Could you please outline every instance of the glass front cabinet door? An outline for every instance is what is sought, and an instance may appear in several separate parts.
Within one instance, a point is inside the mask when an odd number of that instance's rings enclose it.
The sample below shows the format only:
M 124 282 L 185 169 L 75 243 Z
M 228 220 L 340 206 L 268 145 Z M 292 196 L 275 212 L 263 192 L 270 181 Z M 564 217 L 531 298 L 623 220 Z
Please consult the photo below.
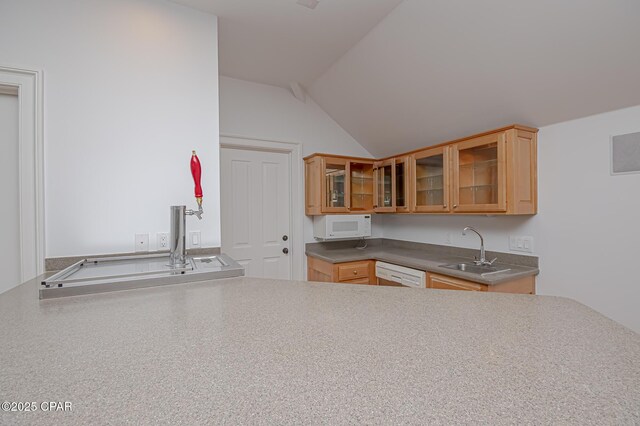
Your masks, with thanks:
M 323 160 L 323 176 L 321 192 L 323 196 L 322 204 L 322 212 L 335 213 L 344 213 L 348 212 L 349 187 L 348 186 L 347 177 L 349 174 L 349 161 L 345 159 L 339 158 L 325 157 Z
M 394 172 L 395 162 L 394 158 L 389 160 L 379 161 L 374 164 L 374 178 L 375 186 L 374 209 L 375 212 L 395 212 L 395 195 L 396 191 L 395 182 L 395 174 Z
M 395 202 L 395 211 L 401 213 L 405 213 L 410 211 L 410 201 L 409 199 L 410 193 L 409 189 L 410 185 L 410 172 L 409 168 L 410 160 L 410 156 L 402 156 L 394 159 L 395 196 L 394 194 Z
M 412 155 L 413 183 L 412 187 L 413 209 L 416 212 L 450 212 L 449 193 L 449 179 L 450 175 L 449 166 L 449 147 L 438 147 L 417 152 Z
M 506 170 L 505 166 L 506 148 L 505 132 L 501 132 L 467 140 L 451 146 L 452 157 L 453 181 L 452 190 L 454 212 L 499 212 L 506 211 Z
M 348 207 L 350 212 L 372 212 L 374 204 L 374 165 L 373 161 L 369 162 L 351 161 L 349 164 L 350 187 L 349 188 L 350 201 Z

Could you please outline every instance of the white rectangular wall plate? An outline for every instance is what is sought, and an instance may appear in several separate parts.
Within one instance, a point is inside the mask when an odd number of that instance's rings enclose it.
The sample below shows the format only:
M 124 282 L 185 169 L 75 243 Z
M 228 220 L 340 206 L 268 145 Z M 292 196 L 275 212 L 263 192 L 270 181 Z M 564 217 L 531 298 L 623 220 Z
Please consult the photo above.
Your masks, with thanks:
M 201 232 L 199 231 L 192 231 L 190 232 L 189 233 L 189 238 L 187 244 L 188 247 L 200 247 L 201 243 Z
M 532 236 L 513 236 L 513 235 L 509 237 L 509 249 L 512 251 L 524 252 L 529 253 L 533 253 L 533 244 L 534 240 Z
M 169 234 L 167 233 L 157 233 L 157 241 L 156 250 L 161 251 L 170 249 L 169 248 Z
M 148 233 L 146 234 L 135 234 L 135 252 L 148 252 L 149 250 L 149 235 Z

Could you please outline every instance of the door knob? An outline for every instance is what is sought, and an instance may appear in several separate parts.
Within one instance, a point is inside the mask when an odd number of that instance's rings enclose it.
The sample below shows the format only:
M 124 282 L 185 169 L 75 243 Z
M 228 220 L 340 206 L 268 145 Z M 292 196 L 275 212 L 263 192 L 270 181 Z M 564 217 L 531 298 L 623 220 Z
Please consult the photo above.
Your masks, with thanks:
M 288 236 L 287 235 L 283 235 L 282 239 L 283 241 L 287 241 L 288 240 Z
M 289 253 L 289 249 L 287 248 L 283 248 L 282 252 L 285 254 L 288 254 Z

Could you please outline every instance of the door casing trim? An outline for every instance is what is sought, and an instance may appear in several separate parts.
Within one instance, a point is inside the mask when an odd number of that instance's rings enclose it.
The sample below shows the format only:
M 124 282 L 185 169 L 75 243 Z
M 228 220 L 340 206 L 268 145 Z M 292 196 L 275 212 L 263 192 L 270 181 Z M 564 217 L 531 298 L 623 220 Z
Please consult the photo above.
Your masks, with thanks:
M 44 273 L 45 245 L 44 187 L 43 102 L 43 72 L 39 71 L 14 67 L 0 66 L 0 85 L 15 87 L 18 92 L 19 114 L 19 187 L 20 231 L 21 272 L 22 282 Z
M 257 138 L 225 133 L 220 133 L 220 149 L 226 148 L 256 151 L 263 151 L 289 154 L 290 180 L 290 198 L 291 202 L 290 223 L 291 234 L 290 238 L 291 244 L 291 276 L 293 280 L 304 280 L 304 226 L 303 222 L 304 214 L 304 186 L 302 180 L 302 144 L 298 143 Z M 223 138 L 228 139 L 223 142 Z

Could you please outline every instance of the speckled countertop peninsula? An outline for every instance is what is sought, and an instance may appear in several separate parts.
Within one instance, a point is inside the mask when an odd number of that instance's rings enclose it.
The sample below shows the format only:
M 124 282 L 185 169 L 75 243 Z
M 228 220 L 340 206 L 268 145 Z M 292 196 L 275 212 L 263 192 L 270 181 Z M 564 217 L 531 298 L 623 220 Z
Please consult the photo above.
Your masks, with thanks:
M 305 254 L 331 263 L 339 263 L 366 260 L 377 260 L 420 270 L 443 274 L 489 285 L 498 284 L 526 276 L 538 275 L 538 257 L 487 251 L 486 258 L 490 260 L 494 258 L 498 258 L 495 266 L 508 268 L 508 271 L 484 276 L 477 274 L 445 268 L 441 265 L 472 261 L 479 250 L 387 239 L 369 239 L 365 249 L 359 249 L 355 248 L 357 241 L 339 241 L 307 244 Z
M 554 297 L 269 280 L 238 278 L 39 301 L 35 279 L 0 295 L 0 395 L 3 401 L 71 401 L 72 412 L 0 413 L 0 424 L 392 424 L 640 424 L 640 336 L 573 300 Z

